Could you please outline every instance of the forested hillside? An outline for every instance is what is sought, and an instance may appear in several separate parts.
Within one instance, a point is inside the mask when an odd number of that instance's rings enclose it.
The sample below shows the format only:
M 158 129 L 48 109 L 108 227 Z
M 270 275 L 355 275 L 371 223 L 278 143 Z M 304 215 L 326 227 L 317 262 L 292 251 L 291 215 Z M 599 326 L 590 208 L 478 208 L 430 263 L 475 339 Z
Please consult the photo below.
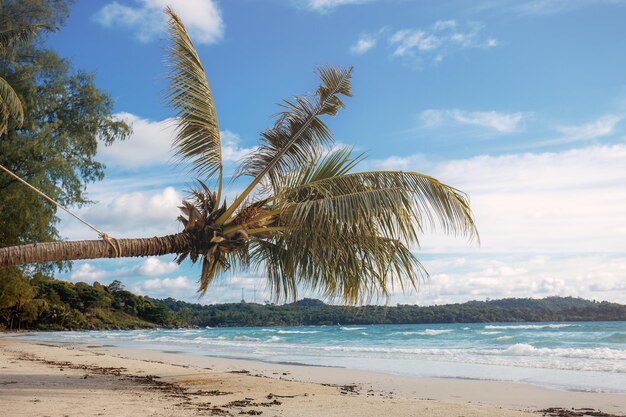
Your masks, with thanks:
M 80 282 L 75 284 L 48 277 L 42 274 L 37 274 L 31 279 L 24 278 L 20 271 L 13 272 L 5 271 L 0 280 L 0 329 L 14 330 L 25 329 L 53 330 L 74 329 L 92 329 L 143 328 L 177 324 L 176 319 L 165 305 L 134 294 L 125 290 L 119 281 L 115 281 L 107 287 L 96 282 L 92 285 Z
M 240 303 L 209 305 L 190 304 L 172 299 L 160 300 L 174 312 L 183 317 L 188 324 L 194 326 L 278 326 L 354 324 L 395 324 L 428 323 L 552 321 L 626 321 L 626 306 L 607 302 L 598 302 L 569 297 L 549 297 L 544 299 L 507 299 L 487 301 L 472 301 L 460 304 L 422 307 L 415 305 L 400 305 L 392 307 L 378 306 L 367 306 L 351 307 L 327 305 L 318 300 L 305 299 L 293 304 L 281 305 L 264 305 L 249 303 Z
M 236 303 L 209 305 L 193 304 L 173 299 L 157 300 L 131 293 L 117 280 L 110 285 L 78 283 L 74 284 L 38 274 L 28 280 L 17 270 L 13 273 L 4 272 L 0 281 L 0 329 L 15 330 L 22 329 L 45 330 L 80 329 L 118 329 L 164 327 L 272 326 L 382 324 L 479 322 L 560 321 L 626 321 L 626 306 L 607 302 L 599 302 L 569 297 L 550 297 L 543 299 L 507 299 L 422 307 L 414 305 L 349 307 L 326 304 L 319 300 L 304 299 L 295 303 L 282 305 L 247 303 Z

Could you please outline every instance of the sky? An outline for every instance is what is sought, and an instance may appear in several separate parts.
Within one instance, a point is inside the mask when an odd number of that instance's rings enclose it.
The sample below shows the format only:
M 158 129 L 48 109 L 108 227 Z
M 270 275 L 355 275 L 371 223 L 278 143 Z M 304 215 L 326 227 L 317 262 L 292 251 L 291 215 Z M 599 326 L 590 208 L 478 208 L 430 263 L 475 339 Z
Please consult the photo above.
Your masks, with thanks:
M 165 104 L 167 35 L 163 8 L 170 4 L 184 20 L 204 63 L 215 97 L 228 173 L 232 173 L 238 161 L 258 144 L 259 132 L 271 126 L 279 100 L 310 91 L 317 87 L 316 68 L 323 65 L 354 66 L 353 93 L 346 110 L 328 121 L 338 143 L 352 145 L 369 156 L 360 169 L 400 169 L 426 173 L 469 194 L 480 235 L 480 243 L 428 231 L 414 251 L 431 275 L 417 291 L 395 292 L 390 300 L 374 299 L 377 303 L 426 305 L 510 297 L 572 296 L 626 303 L 626 56 L 624 52 L 626 0 L 484 0 L 466 1 L 353 0 L 77 0 L 65 28 L 47 39 L 47 44 L 74 61 L 74 67 L 94 72 L 97 85 L 115 98 L 115 114 L 133 125 L 131 139 L 99 149 L 97 157 L 107 165 L 105 181 L 87 185 L 88 196 L 97 203 L 78 209 L 81 216 L 113 237 L 147 237 L 179 232 L 178 207 L 195 179 L 184 166 L 176 165 L 170 152 L 172 112 Z M 245 300 L 262 302 L 270 298 L 262 271 L 227 272 L 202 298 L 197 295 L 199 266 L 175 264 L 173 255 L 156 258 L 76 261 L 72 271 L 58 275 L 65 280 L 108 283 L 117 279 L 134 292 L 155 297 L 173 297 L 191 302 L 210 303 L 240 301 L 243 287 Z M 63 214 L 59 230 L 65 239 L 97 239 L 90 230 Z M 235 181 L 227 194 L 232 197 L 242 186 Z

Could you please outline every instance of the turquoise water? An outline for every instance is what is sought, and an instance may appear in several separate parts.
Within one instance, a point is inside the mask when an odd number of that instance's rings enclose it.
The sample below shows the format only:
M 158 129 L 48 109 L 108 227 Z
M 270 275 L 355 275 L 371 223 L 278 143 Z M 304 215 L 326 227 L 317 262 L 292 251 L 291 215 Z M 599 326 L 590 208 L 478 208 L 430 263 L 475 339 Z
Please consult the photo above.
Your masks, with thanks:
M 183 352 L 188 354 L 250 359 L 273 362 L 350 368 L 410 376 L 481 379 L 531 383 L 566 390 L 609 392 L 626 392 L 626 322 L 578 322 L 574 323 L 523 323 L 331 326 L 228 328 L 33 333 L 28 336 L 38 340 L 111 345 Z

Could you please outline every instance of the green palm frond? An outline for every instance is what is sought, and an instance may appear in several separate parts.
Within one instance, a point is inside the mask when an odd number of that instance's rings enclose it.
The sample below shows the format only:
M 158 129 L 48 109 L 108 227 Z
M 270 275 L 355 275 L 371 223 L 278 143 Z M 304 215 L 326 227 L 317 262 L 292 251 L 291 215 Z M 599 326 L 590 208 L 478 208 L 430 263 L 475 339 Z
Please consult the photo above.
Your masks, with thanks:
M 366 301 L 376 294 L 388 297 L 397 283 L 403 290 L 406 285 L 417 288 L 421 279 L 427 276 L 425 270 L 406 245 L 397 240 L 361 233 L 357 239 L 355 235 L 347 235 L 342 239 L 330 238 L 322 233 L 316 233 L 312 235 L 296 233 L 286 233 L 281 236 L 266 240 L 251 239 L 251 256 L 252 262 L 263 267 L 268 277 L 270 287 L 275 297 L 283 299 L 295 299 L 299 288 L 318 291 L 330 298 L 340 299 L 345 302 L 354 303 Z
M 202 63 L 182 22 L 175 12 L 168 8 L 166 11 L 169 15 L 169 26 L 173 44 L 169 50 L 169 55 L 172 68 L 167 96 L 169 103 L 176 111 L 176 135 L 173 145 L 180 160 L 191 162 L 195 172 L 205 178 L 212 179 L 217 173 L 221 184 L 222 160 L 222 150 L 217 115 L 210 86 Z
M 250 176 L 256 179 L 265 175 L 272 176 L 279 172 L 287 172 L 292 170 L 296 167 L 307 165 L 318 150 L 321 145 L 330 145 L 333 141 L 330 130 L 320 117 L 324 115 L 335 115 L 341 107 L 345 107 L 339 95 L 351 96 L 351 76 L 352 68 L 346 69 L 339 69 L 325 66 L 318 71 L 322 84 L 314 95 L 296 97 L 291 100 L 284 100 L 281 106 L 285 109 L 279 116 L 273 128 L 263 131 L 261 140 L 263 144 L 244 161 L 241 167 L 241 174 Z
M 292 171 L 297 167 L 306 166 L 322 145 L 330 145 L 333 140 L 329 129 L 320 117 L 325 115 L 332 116 L 336 114 L 340 108 L 346 107 L 340 96 L 351 96 L 351 78 L 352 68 L 345 69 L 341 68 L 323 67 L 318 70 L 322 83 L 313 95 L 295 97 L 291 100 L 286 100 L 280 105 L 285 109 L 279 116 L 274 127 L 263 132 L 261 136 L 262 145 L 252 153 L 242 164 L 239 174 L 254 177 L 246 189 L 232 204 L 218 221 L 223 223 L 227 221 L 263 179 L 268 175 L 273 182 L 279 175 Z
M 293 210 L 293 223 L 303 221 L 308 216 L 314 216 L 317 221 L 327 218 L 348 224 L 358 224 L 371 218 L 381 222 L 382 230 L 403 232 L 401 238 L 411 241 L 415 238 L 415 233 L 426 223 L 431 226 L 438 226 L 448 234 L 478 237 L 467 197 L 464 193 L 429 176 L 413 172 L 393 171 L 371 171 L 345 174 L 318 180 L 285 191 L 283 195 L 286 202 L 297 203 L 297 208 Z
M 21 101 L 18 95 L 10 85 L 4 78 L 0 77 L 0 134 L 4 134 L 8 126 L 9 117 L 15 119 L 21 127 L 24 117 L 24 113 Z
M 271 191 L 274 195 L 279 195 L 288 190 L 302 191 L 306 192 L 304 185 L 324 179 L 346 174 L 365 158 L 364 153 L 353 157 L 353 149 L 350 147 L 341 147 L 324 154 L 317 152 L 311 156 L 305 165 L 300 166 L 298 170 L 276 174 L 270 181 Z

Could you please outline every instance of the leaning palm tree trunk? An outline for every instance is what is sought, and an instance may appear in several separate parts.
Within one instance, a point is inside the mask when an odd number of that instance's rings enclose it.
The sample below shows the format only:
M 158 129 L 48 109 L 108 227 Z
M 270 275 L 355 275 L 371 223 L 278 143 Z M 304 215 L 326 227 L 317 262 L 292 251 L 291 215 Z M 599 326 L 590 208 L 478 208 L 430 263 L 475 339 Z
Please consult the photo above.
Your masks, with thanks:
M 54 262 L 74 260 L 108 258 L 157 256 L 167 254 L 186 252 L 191 246 L 190 235 L 183 233 L 164 236 L 147 238 L 120 239 L 68 241 L 40 243 L 0 248 L 0 267 L 35 263 Z

